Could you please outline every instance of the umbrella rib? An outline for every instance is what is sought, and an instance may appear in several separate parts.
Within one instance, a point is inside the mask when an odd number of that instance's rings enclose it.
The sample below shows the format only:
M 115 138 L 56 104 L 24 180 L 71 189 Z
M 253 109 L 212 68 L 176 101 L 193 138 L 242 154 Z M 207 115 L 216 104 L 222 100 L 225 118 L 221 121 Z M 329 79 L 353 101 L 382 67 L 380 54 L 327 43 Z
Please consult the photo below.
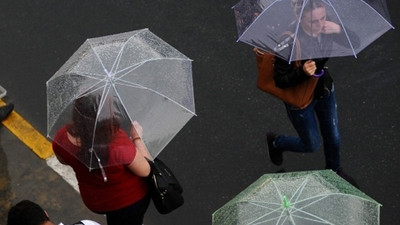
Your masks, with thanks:
M 310 216 L 308 217 L 296 215 L 293 214 L 292 216 L 295 217 L 311 221 L 317 222 L 321 222 L 325 224 L 334 224 L 326 220 L 325 219 L 310 213 L 300 209 L 298 210 L 296 210 L 296 212 L 298 211 L 304 213 L 304 214 Z
M 97 80 L 99 81 L 93 84 L 85 90 L 83 91 L 82 92 L 80 95 L 77 96 L 80 97 L 84 94 L 88 94 L 92 93 L 97 90 L 102 88 L 107 85 L 105 84 L 99 86 L 99 87 L 92 90 L 92 88 L 105 81 L 105 78 L 104 78 L 100 80 Z M 90 90 L 91 90 L 91 91 L 89 93 L 88 91 Z
M 90 41 L 88 41 L 92 49 L 96 56 L 96 57 L 102 66 L 103 69 L 105 73 L 109 76 L 116 67 L 117 69 L 117 64 L 118 66 L 122 55 L 122 53 L 128 41 L 136 35 L 143 32 L 143 31 L 137 33 L 136 34 L 131 36 L 128 40 L 124 42 L 124 44 L 121 48 L 118 54 L 115 59 L 111 69 L 108 71 L 105 67 L 105 66 L 102 61 L 99 55 Z
M 311 221 L 320 222 L 324 222 L 328 224 L 333 224 L 329 222 L 322 218 L 305 211 L 303 209 L 317 202 L 329 197 L 329 196 L 336 195 L 341 195 L 348 196 L 356 198 L 358 198 L 363 201 L 367 201 L 369 200 L 360 197 L 348 194 L 338 193 L 330 193 L 332 194 L 321 195 L 315 196 L 298 202 L 296 203 L 307 201 L 316 198 L 318 198 L 314 201 L 313 201 L 306 205 L 301 207 L 302 208 L 293 208 L 293 213 L 297 212 L 301 212 L 311 217 L 320 220 L 314 220 L 310 218 L 305 217 L 296 215 L 292 215 L 299 218 L 306 219 Z
M 283 197 L 280 191 L 276 185 L 275 181 L 272 180 L 272 182 L 278 194 L 280 199 L 284 198 Z
M 279 219 L 281 216 L 282 215 L 271 218 L 263 219 L 265 217 L 271 214 L 266 214 L 264 215 L 263 215 L 257 218 L 252 221 L 251 221 L 247 224 L 252 225 L 263 224 L 263 223 Z
M 318 198 L 318 199 L 300 208 L 297 208 L 293 207 L 289 210 L 290 215 L 296 217 L 300 218 L 305 219 L 316 222 L 325 222 L 325 221 L 329 224 L 333 224 L 325 220 L 324 219 L 317 216 L 309 213 L 301 209 L 308 207 L 310 205 L 322 200 L 323 199 L 327 198 L 329 196 L 325 196 L 321 195 L 308 199 Z M 310 218 L 300 216 L 296 215 L 293 214 L 296 212 L 301 212 L 314 218 L 318 219 L 320 220 L 314 220 Z M 301 200 L 303 201 L 295 202 L 294 205 L 295 205 L 300 202 L 302 202 L 305 200 Z
M 274 220 L 276 219 L 277 220 L 277 224 L 279 224 L 279 223 L 283 217 L 284 212 L 288 212 L 289 216 L 291 216 L 291 215 L 290 211 L 286 211 L 288 210 L 281 208 L 283 207 L 279 207 L 275 209 L 272 209 L 268 207 L 264 206 L 260 204 L 254 204 L 257 203 L 262 203 L 264 202 L 257 201 L 253 201 L 249 203 L 266 209 L 270 209 L 273 210 L 257 218 L 249 223 L 250 224 L 258 224 Z M 262 218 L 270 215 L 275 212 L 280 211 L 278 210 L 282 210 L 279 216 L 278 216 L 264 220 L 261 221 L 256 223 L 256 221 L 258 221 L 262 219 Z M 281 206 L 281 204 L 273 203 L 269 203 L 267 204 L 272 204 L 277 206 Z M 288 219 L 286 218 L 284 218 L 282 222 L 283 223 Z
M 310 198 L 306 199 L 309 200 L 315 199 L 315 200 L 306 205 L 303 206 L 299 208 L 294 208 L 293 206 L 293 211 L 295 212 L 303 209 L 304 208 L 308 207 L 309 206 L 326 198 L 331 195 L 320 195 L 318 196 L 317 196 Z M 295 204 L 306 201 L 307 200 L 304 200 L 294 203 Z
M 94 47 L 90 40 L 88 40 L 89 44 L 91 47 L 96 56 L 96 57 L 100 63 L 103 69 L 107 76 L 110 76 L 110 72 L 108 71 L 107 70 L 101 59 Z
M 97 112 L 96 118 L 93 131 L 95 132 L 97 128 L 97 124 L 100 113 L 102 108 L 103 108 L 105 101 L 106 98 L 103 96 L 106 96 L 106 93 L 108 93 L 110 89 L 109 85 L 105 85 L 104 87 L 103 85 L 103 91 Z M 92 146 L 90 151 L 91 155 L 92 158 L 93 154 L 93 153 L 97 160 L 98 164 L 103 176 L 104 181 L 107 181 L 107 178 L 102 164 L 100 159 L 97 154 L 94 148 L 95 135 L 93 135 L 92 140 Z M 90 164 L 90 168 L 92 168 L 92 159 L 91 157 Z
M 296 45 L 298 31 L 300 26 L 300 21 L 302 20 L 297 20 L 296 23 L 297 23 L 292 44 L 292 48 L 290 54 L 288 62 L 290 63 L 292 62 L 293 54 L 295 47 L 295 43 Z M 300 12 L 299 18 L 302 18 L 305 5 L 308 3 L 308 0 L 304 1 L 306 2 L 303 2 L 302 8 Z
M 290 200 L 291 203 L 292 201 L 292 199 L 295 198 L 293 205 L 296 205 L 297 201 L 303 192 L 304 189 L 309 180 L 309 176 L 306 176 L 306 177 L 300 186 L 298 187 Z M 292 213 L 292 211 L 295 210 L 294 212 L 296 212 L 295 208 L 293 207 L 292 207 L 287 210 L 289 211 L 287 211 L 291 219 Z M 282 217 L 283 214 L 285 210 L 283 210 L 281 216 L 278 221 L 279 222 Z M 283 222 L 286 221 L 286 218 L 285 218 Z M 281 194 L 280 195 L 281 197 Z
M 264 205 L 258 203 L 264 203 L 266 202 L 256 201 L 250 201 L 249 203 L 253 205 L 258 206 L 262 208 L 271 210 L 271 211 L 257 218 L 249 223 L 250 224 L 257 224 L 261 223 L 256 221 L 258 221 L 264 217 L 270 215 L 275 212 L 276 212 L 283 209 L 281 207 L 281 204 L 273 203 L 267 203 L 270 204 L 275 205 L 279 207 L 275 209 L 273 209 Z M 280 215 L 273 218 L 267 220 L 263 220 L 260 222 L 265 222 L 270 221 L 281 218 L 282 215 Z
M 310 214 L 306 212 L 303 212 L 306 214 L 311 216 L 313 218 L 302 217 L 304 216 L 293 215 L 291 216 L 295 217 L 310 221 L 315 222 L 317 222 L 323 224 L 329 224 L 334 225 L 334 224 L 320 217 L 318 217 L 314 215 Z M 313 219 L 314 218 L 316 219 Z
M 116 67 L 117 69 L 120 62 L 123 50 L 125 49 L 125 47 L 130 40 L 135 36 L 140 33 L 142 33 L 145 31 L 141 31 L 137 33 L 136 33 L 130 37 L 125 41 L 118 54 L 115 60 L 111 69 L 109 70 L 111 71 L 116 70 Z
M 301 209 L 308 206 L 329 196 L 318 196 L 321 198 L 301 208 L 291 208 L 294 210 L 288 210 L 289 217 L 296 217 L 316 222 L 323 222 L 327 224 L 333 224 L 328 221 L 324 220 L 324 219 L 317 216 L 309 213 Z M 283 208 L 277 208 L 268 213 L 263 215 L 263 216 L 257 218 L 249 223 L 250 224 L 259 224 L 277 219 L 277 224 L 279 224 L 279 223 L 284 216 L 283 215 L 286 210 L 282 210 L 281 215 L 276 217 L 265 220 L 260 221 L 263 217 L 267 216 L 282 209 Z M 304 217 L 292 214 L 295 212 L 301 212 L 311 217 L 311 218 Z M 267 207 L 260 204 L 255 204 L 259 202 L 257 201 L 253 202 L 249 202 L 252 204 L 263 208 L 269 209 L 271 209 Z M 287 220 L 286 216 L 282 222 L 283 223 Z M 275 203 L 270 203 L 273 204 L 277 204 Z M 316 219 L 311 219 L 314 218 Z
M 149 62 L 161 60 L 169 60 L 186 61 L 192 61 L 189 59 L 181 58 L 171 57 L 167 58 L 163 58 L 159 57 L 161 58 L 154 58 L 145 60 L 135 64 L 127 67 L 118 71 L 114 72 L 117 74 L 123 72 L 127 70 L 129 70 L 129 71 L 120 76 L 120 78 L 124 76 L 135 69 L 144 64 Z
M 260 201 L 249 201 L 250 204 L 256 205 L 261 207 L 269 209 L 268 208 L 268 207 L 262 205 L 262 203 L 266 203 L 266 202 Z M 267 202 L 269 204 L 276 206 L 281 206 L 281 204 L 279 203 L 271 203 Z
M 278 219 L 276 224 L 280 224 L 279 223 L 283 217 L 283 221 L 280 223 L 282 224 L 286 221 L 287 217 L 284 217 L 284 212 L 285 214 L 286 209 L 283 209 L 281 212 L 281 213 Z M 289 211 L 288 210 L 289 216 L 291 215 Z
M 146 87 L 142 85 L 135 83 L 124 80 L 118 80 L 124 82 L 116 82 L 117 84 L 126 86 L 134 88 L 138 88 L 142 89 L 147 90 L 165 98 L 169 100 L 177 105 L 186 111 L 187 111 L 193 114 L 193 115 L 197 115 L 196 114 L 181 104 L 177 102 L 169 97 L 159 92 L 152 89 Z
M 312 199 L 319 198 L 311 203 L 314 203 L 323 199 L 324 198 L 336 195 L 348 196 L 350 197 L 359 199 L 365 201 L 372 202 L 376 202 L 373 200 L 367 199 L 362 197 L 350 194 L 342 193 L 326 193 L 328 194 L 323 194 L 314 196 L 306 199 L 302 199 L 302 200 L 295 203 L 299 203 L 312 200 Z M 309 204 L 300 208 L 299 209 L 306 207 L 311 204 Z
M 72 98 L 70 102 L 69 100 L 68 104 L 64 104 L 66 105 L 59 111 L 63 112 L 67 109 L 69 104 L 70 105 L 73 100 Z M 54 117 L 54 121 L 53 123 L 49 125 L 49 127 L 53 127 L 56 120 L 57 122 L 58 118 L 63 114 L 61 113 L 59 113 L 56 117 L 55 119 Z M 101 82 L 97 82 L 97 83 L 93 85 L 85 91 L 83 91 L 79 96 L 78 94 L 77 98 L 81 97 L 83 93 L 87 93 L 86 91 L 97 85 L 97 84 Z M 100 86 L 100 87 L 95 89 L 88 93 L 92 93 L 94 91 L 99 89 L 103 87 L 104 86 Z M 48 133 L 47 136 L 48 137 L 50 137 Z
M 127 108 L 124 102 L 123 100 L 122 102 L 122 99 L 118 90 L 115 85 L 115 83 L 113 83 L 112 86 L 115 92 L 118 97 L 119 100 L 120 98 L 120 102 L 122 106 L 125 111 L 126 112 L 128 112 Z M 128 117 L 130 121 L 135 121 L 130 117 L 132 116 L 128 113 L 126 113 Z M 146 151 L 148 151 L 147 149 L 146 147 Z
M 110 70 L 111 74 L 114 69 L 115 71 L 118 66 L 121 60 L 122 54 L 123 51 L 126 45 L 127 41 L 126 41 L 120 50 L 113 64 L 111 69 Z
M 280 199 L 284 199 L 283 198 L 282 194 L 276 185 L 275 181 L 272 180 L 272 182 L 278 194 Z M 279 217 L 278 216 L 277 224 L 278 224 L 282 217 L 285 210 L 282 210 L 282 211 Z
M 104 79 L 104 75 L 93 73 L 83 72 L 80 71 L 76 72 L 67 73 L 64 75 L 70 75 L 71 77 L 71 75 L 83 77 L 88 78 L 95 80 L 103 81 Z M 57 78 L 59 78 L 58 76 Z
M 103 79 L 104 80 L 99 80 L 99 81 L 92 85 L 88 88 L 86 90 L 82 91 L 83 92 L 76 97 L 77 98 L 84 96 L 82 95 L 85 94 L 89 94 L 95 91 L 104 87 L 104 85 L 99 86 L 98 88 L 94 89 L 89 92 L 86 92 L 96 86 L 103 81 L 105 80 Z M 65 105 L 61 111 L 64 111 L 68 106 L 69 105 L 70 105 L 73 100 L 72 98 L 71 101 L 66 104 Z M 57 119 L 61 116 L 61 112 L 57 117 L 57 118 L 54 119 L 54 121 L 59 120 Z M 54 124 L 51 125 L 51 126 L 52 127 Z
M 118 67 L 122 58 L 122 54 L 125 48 L 125 47 L 129 41 L 139 34 L 140 34 L 146 31 L 144 30 L 137 33 L 136 33 L 130 37 L 125 41 L 118 54 L 116 58 L 110 71 L 114 71 L 115 75 L 116 74 L 120 72 L 130 68 L 131 67 L 124 68 L 123 70 L 117 71 L 116 70 Z M 132 67 L 136 67 L 135 68 L 143 64 L 149 60 L 145 60 L 147 61 L 141 62 L 132 66 Z
M 89 78 L 93 79 L 97 79 L 99 80 L 104 78 L 104 75 L 93 73 L 83 72 L 75 73 L 77 72 L 73 73 L 74 74 L 80 76 Z
M 293 204 L 297 204 L 296 203 L 300 196 L 302 194 L 305 187 L 309 179 L 309 177 L 308 175 L 299 187 L 298 187 L 290 200 L 291 203 L 292 201 L 292 200 L 295 196 L 296 198 Z
M 128 74 L 132 71 L 144 64 L 144 63 L 148 61 L 146 60 L 147 61 L 137 63 L 133 65 L 129 66 L 125 68 L 115 72 L 115 74 L 120 74 L 118 73 L 125 72 L 119 77 L 115 79 L 120 79 Z M 129 70 L 126 72 L 124 71 Z
M 131 37 L 126 41 L 125 41 L 123 45 L 118 53 L 118 54 L 110 70 L 111 74 L 113 70 L 117 70 L 115 69 L 117 68 L 119 64 L 121 59 L 122 53 L 127 43 L 133 36 Z
M 302 209 L 311 205 L 328 197 L 334 195 L 343 195 L 358 198 L 365 201 L 370 201 L 367 199 L 361 198 L 361 197 L 348 194 L 338 193 L 331 193 L 333 194 L 320 195 L 297 202 L 297 203 L 305 201 L 312 199 L 317 198 L 316 200 L 300 208 L 294 208 L 290 213 L 289 211 L 290 216 L 296 217 L 315 222 L 319 222 L 325 224 L 332 224 L 332 223 L 322 218 L 305 211 Z M 249 223 L 250 224 L 260 224 L 263 222 L 271 221 L 273 220 L 282 218 L 282 216 L 276 217 L 266 220 L 259 221 L 259 220 L 268 215 L 281 209 L 282 208 L 278 208 L 262 216 L 257 218 Z M 256 203 L 263 203 L 259 201 L 252 201 L 251 204 L 264 208 L 269 209 L 268 207 Z M 296 212 L 301 212 L 310 217 L 308 217 L 301 216 L 293 214 Z M 275 203 L 268 203 L 271 204 L 277 204 Z M 283 210 L 282 215 L 283 214 L 285 210 Z
M 120 62 L 123 50 L 125 49 L 125 47 L 127 44 L 131 39 L 139 34 L 143 33 L 147 30 L 145 29 L 143 30 L 142 30 L 134 34 L 125 41 L 124 44 L 121 49 L 116 58 L 110 71 L 116 70 L 116 67 L 117 69 Z M 115 74 L 119 72 L 115 71 Z

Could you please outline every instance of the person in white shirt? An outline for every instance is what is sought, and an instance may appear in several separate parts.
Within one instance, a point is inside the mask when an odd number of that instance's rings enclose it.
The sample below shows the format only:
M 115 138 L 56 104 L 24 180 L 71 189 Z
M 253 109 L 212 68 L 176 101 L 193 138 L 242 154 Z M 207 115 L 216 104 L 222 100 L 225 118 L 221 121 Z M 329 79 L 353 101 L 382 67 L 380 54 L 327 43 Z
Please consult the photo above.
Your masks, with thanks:
M 18 203 L 10 208 L 7 219 L 7 225 L 56 225 L 50 219 L 48 214 L 42 207 L 35 203 L 29 200 L 23 200 Z M 88 220 L 82 220 L 71 225 L 101 225 L 94 221 Z M 64 225 L 63 223 L 59 223 L 59 225 Z

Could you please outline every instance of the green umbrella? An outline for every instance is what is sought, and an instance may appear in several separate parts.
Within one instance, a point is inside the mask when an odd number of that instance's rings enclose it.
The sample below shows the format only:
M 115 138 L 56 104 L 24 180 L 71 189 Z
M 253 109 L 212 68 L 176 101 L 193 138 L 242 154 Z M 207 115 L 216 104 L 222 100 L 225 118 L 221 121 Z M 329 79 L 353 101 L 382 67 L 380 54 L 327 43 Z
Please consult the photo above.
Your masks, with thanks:
M 213 225 L 234 225 L 239 224 L 258 225 L 263 224 L 296 225 L 305 224 L 309 225 L 324 224 L 350 225 L 363 224 L 369 224 L 367 225 L 379 224 L 380 210 L 380 204 L 340 177 L 334 172 L 330 170 L 318 170 L 314 171 L 271 174 L 265 174 L 238 195 L 212 214 Z

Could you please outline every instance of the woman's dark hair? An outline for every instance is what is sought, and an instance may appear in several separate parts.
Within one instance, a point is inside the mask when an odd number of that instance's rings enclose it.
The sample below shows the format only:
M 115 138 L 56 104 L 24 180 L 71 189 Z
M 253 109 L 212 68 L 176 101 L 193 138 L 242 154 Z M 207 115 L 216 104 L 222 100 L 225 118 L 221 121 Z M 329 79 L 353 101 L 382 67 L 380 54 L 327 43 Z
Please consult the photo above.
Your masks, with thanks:
M 305 6 L 304 7 L 302 14 L 304 14 L 304 12 L 309 12 L 317 8 L 325 7 L 325 4 L 320 0 L 308 0 Z M 292 2 L 291 3 L 294 10 L 296 16 L 299 16 L 303 7 L 304 1 L 306 0 L 292 0 Z
M 80 150 L 78 156 L 86 165 L 91 165 L 95 167 L 99 166 L 96 158 L 94 154 L 89 151 L 93 149 L 98 157 L 103 160 L 102 165 L 106 165 L 108 158 L 108 150 L 109 144 L 115 133 L 119 128 L 119 123 L 116 117 L 112 116 L 109 118 L 102 119 L 97 116 L 101 97 L 99 96 L 84 96 L 75 100 L 72 112 L 72 123 L 67 126 L 67 130 L 72 136 L 80 139 Z

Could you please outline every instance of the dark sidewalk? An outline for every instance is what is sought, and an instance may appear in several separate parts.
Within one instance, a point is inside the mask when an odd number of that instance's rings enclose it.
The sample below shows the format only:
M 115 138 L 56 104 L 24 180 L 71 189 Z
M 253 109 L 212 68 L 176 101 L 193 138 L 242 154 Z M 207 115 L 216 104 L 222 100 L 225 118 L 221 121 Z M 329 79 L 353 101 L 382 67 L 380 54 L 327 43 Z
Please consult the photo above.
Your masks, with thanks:
M 184 187 L 185 205 L 170 215 L 159 215 L 152 205 L 146 217 L 145 225 L 202 225 L 211 224 L 211 214 L 263 174 L 276 172 L 282 168 L 271 164 L 267 157 L 264 135 L 270 128 L 278 132 L 294 133 L 285 113 L 283 104 L 256 89 L 256 66 L 252 48 L 242 43 L 235 43 L 237 38 L 234 17 L 231 8 L 237 1 L 206 0 L 202 1 L 162 0 L 111 1 L 97 0 L 38 0 L 0 1 L 0 60 L 2 72 L 0 83 L 9 93 L 4 102 L 14 102 L 16 111 L 44 135 L 46 134 L 46 82 L 85 40 L 89 38 L 139 29 L 147 28 L 193 60 L 193 74 L 197 117 L 193 118 L 166 148 L 160 156 L 174 171 Z M 400 110 L 398 106 L 400 79 L 398 72 L 400 57 L 400 36 L 398 30 L 391 30 L 360 54 L 357 59 L 349 57 L 330 59 L 329 66 L 335 82 L 342 140 L 342 163 L 345 170 L 357 180 L 361 190 L 382 204 L 381 213 L 381 224 L 393 224 L 400 220 L 399 210 L 400 158 L 398 151 L 400 144 Z M 93 219 L 105 224 L 105 218 L 88 211 L 74 190 L 5 128 L 0 127 L 1 183 L 5 188 L 0 201 L 9 204 L 27 198 L 37 201 L 48 210 L 56 222 L 70 223 L 78 219 Z M 283 168 L 287 171 L 295 171 L 319 169 L 324 168 L 323 151 L 312 154 L 285 154 Z M 392 22 L 396 28 L 400 26 L 400 1 L 388 1 Z M 0 218 L 1 225 L 5 218 Z

